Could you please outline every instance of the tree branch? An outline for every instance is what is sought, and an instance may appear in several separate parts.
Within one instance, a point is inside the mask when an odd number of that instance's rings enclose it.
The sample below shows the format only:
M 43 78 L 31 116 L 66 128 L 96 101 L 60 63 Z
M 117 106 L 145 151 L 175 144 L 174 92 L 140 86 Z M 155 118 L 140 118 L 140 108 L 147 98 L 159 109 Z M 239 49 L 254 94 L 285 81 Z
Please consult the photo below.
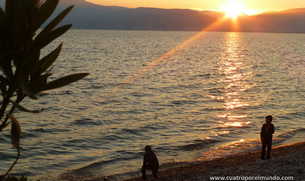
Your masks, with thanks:
M 5 178 L 4 177 L 8 175 L 9 173 L 13 168 L 18 161 L 20 156 L 20 148 L 16 148 L 17 150 L 17 155 L 16 159 L 12 165 L 9 169 L 4 175 L 0 176 L 0 181 L 1 181 Z

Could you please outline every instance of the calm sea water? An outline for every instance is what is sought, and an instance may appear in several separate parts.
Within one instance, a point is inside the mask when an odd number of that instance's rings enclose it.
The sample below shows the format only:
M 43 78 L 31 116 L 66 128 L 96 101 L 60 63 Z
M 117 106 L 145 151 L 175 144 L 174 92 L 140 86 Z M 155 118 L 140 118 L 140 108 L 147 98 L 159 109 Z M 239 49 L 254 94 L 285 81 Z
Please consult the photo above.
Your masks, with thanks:
M 302 141 L 305 134 L 304 110 L 305 104 L 305 34 L 237 33 L 226 33 L 208 32 L 194 38 L 199 32 L 114 31 L 98 31 L 72 30 L 45 49 L 45 54 L 55 48 L 61 41 L 65 44 L 60 57 L 53 68 L 54 78 L 77 72 L 89 72 L 90 76 L 72 85 L 40 95 L 38 101 L 27 100 L 23 105 L 32 109 L 46 109 L 40 114 L 15 113 L 22 126 L 23 135 L 21 139 L 22 147 L 21 158 L 12 173 L 28 175 L 30 179 L 55 179 L 60 175 L 66 178 L 99 178 L 105 176 L 119 180 L 126 177 L 140 175 L 144 145 L 151 144 L 159 158 L 161 169 L 200 160 L 207 160 L 228 155 L 260 149 L 259 133 L 266 115 L 273 115 L 276 129 L 274 140 L 275 146 Z M 8 129 L 5 134 L 1 133 L 0 146 L 1 174 L 13 161 L 16 153 L 10 144 Z

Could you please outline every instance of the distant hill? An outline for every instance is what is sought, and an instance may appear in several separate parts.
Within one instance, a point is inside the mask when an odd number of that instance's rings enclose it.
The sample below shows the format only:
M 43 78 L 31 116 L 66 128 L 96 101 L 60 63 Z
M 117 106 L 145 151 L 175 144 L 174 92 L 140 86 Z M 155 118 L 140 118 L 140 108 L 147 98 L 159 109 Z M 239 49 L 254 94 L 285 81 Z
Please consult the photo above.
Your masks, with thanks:
M 75 6 L 71 13 L 66 18 L 64 23 L 73 23 L 73 28 L 80 29 L 103 29 L 126 30 L 199 30 L 207 26 L 217 20 L 216 18 L 203 14 L 199 11 L 195 11 L 186 9 L 168 9 L 146 8 L 142 7 L 133 9 L 132 8 L 128 8 L 112 6 L 107 6 L 95 5 L 91 3 L 86 2 L 82 0 L 61 0 L 60 10 L 68 6 L 69 2 L 73 2 L 70 5 L 74 4 Z
M 255 31 L 274 32 L 288 32 L 301 33 L 305 33 L 305 8 L 302 8 L 298 9 L 293 9 L 276 12 L 269 12 L 250 17 L 250 18 L 244 20 L 244 22 L 250 20 L 248 21 L 252 23 L 249 25 L 253 28 L 249 30 Z
M 133 9 L 131 8 L 117 7 L 113 7 L 97 5 L 87 2 L 84 0 L 61 0 L 60 10 L 74 3 L 75 7 L 66 19 L 64 23 L 72 23 L 74 29 L 98 29 L 121 30 L 172 30 L 183 31 L 188 30 L 199 31 L 205 28 L 221 19 L 226 15 L 222 12 L 208 11 L 198 11 L 186 9 L 169 9 L 147 8 L 142 7 Z M 238 18 L 238 27 L 234 26 L 231 20 L 229 19 L 209 30 L 220 31 L 235 31 L 258 32 L 282 32 L 305 33 L 305 8 L 303 9 L 296 9 L 274 12 L 269 12 L 253 16 L 249 16 L 245 15 Z
M 106 6 L 98 5 L 82 0 L 60 0 L 60 4 L 53 16 L 53 17 L 61 11 L 71 5 L 75 6 L 70 14 L 64 20 L 63 24 L 73 24 L 73 29 L 94 29 L 117 30 L 151 30 L 194 31 L 199 31 L 222 19 L 226 15 L 222 12 L 208 11 L 200 11 L 185 9 L 164 9 L 140 7 L 141 8 L 129 8 L 114 6 Z M 209 30 L 214 31 L 233 31 L 256 32 L 278 32 L 301 33 L 305 33 L 305 8 L 268 12 L 252 16 L 243 15 L 238 18 L 238 26 L 234 25 L 230 19 L 226 20 Z M 3 1 L 0 5 L 3 7 Z

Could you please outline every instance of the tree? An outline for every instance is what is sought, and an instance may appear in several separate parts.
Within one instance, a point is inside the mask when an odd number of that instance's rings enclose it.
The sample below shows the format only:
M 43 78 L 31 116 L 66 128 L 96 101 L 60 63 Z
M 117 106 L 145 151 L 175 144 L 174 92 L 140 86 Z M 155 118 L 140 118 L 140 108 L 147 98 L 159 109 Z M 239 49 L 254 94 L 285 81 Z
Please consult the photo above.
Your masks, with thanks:
M 73 6 L 69 7 L 62 12 L 40 31 L 39 29 L 51 17 L 60 0 L 6 0 L 5 9 L 0 8 L 0 96 L 2 96 L 2 100 L 0 103 L 0 133 L 4 129 L 10 126 L 12 145 L 17 150 L 17 157 L 15 161 L 5 174 L 0 177 L 0 181 L 9 173 L 17 162 L 19 158 L 21 148 L 20 143 L 21 126 L 18 121 L 13 115 L 14 111 L 18 109 L 25 112 L 38 113 L 43 110 L 31 110 L 22 106 L 21 103 L 26 97 L 36 100 L 38 93 L 58 88 L 69 84 L 84 78 L 89 73 L 79 73 L 66 76 L 53 81 L 47 81 L 52 74 L 50 71 L 52 65 L 58 57 L 62 48 L 62 44 L 45 56 L 41 58 L 41 49 L 47 46 L 47 45 L 70 29 L 72 25 L 65 25 L 57 28 L 58 25 L 71 10 Z

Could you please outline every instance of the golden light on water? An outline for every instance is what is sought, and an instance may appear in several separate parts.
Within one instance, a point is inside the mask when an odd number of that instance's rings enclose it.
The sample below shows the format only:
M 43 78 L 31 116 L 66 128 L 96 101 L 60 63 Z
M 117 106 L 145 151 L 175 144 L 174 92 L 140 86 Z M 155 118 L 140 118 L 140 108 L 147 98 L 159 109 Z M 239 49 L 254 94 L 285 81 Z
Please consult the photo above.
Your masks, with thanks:
M 212 98 L 219 101 L 223 101 L 223 107 L 227 110 L 223 113 L 216 116 L 221 120 L 223 120 L 218 123 L 223 127 L 229 127 L 240 128 L 248 125 L 251 123 L 243 121 L 249 116 L 237 110 L 251 106 L 248 100 L 243 93 L 255 85 L 247 85 L 245 82 L 248 78 L 252 76 L 252 73 L 244 71 L 246 69 L 244 64 L 243 57 L 240 44 L 242 40 L 239 33 L 227 33 L 226 39 L 223 50 L 224 50 L 220 59 L 219 67 L 218 69 L 219 73 L 223 77 L 219 80 L 218 84 L 222 85 L 223 92 L 222 95 L 214 96 L 209 96 Z
M 226 46 L 226 51 L 223 57 L 222 58 L 221 63 L 222 63 L 219 68 L 220 74 L 225 74 L 225 78 L 221 82 L 227 83 L 224 87 L 225 91 L 224 100 L 224 105 L 226 109 L 232 109 L 245 107 L 250 106 L 250 104 L 246 102 L 241 101 L 240 98 L 240 92 L 244 91 L 244 86 L 242 82 L 242 81 L 246 75 L 242 73 L 238 73 L 243 69 L 243 60 L 241 55 L 240 54 L 239 44 L 241 40 L 238 33 L 231 33 L 227 35 Z
M 224 127 L 237 127 L 235 128 L 241 127 L 239 128 L 246 126 L 248 124 L 250 124 L 250 122 L 245 122 L 247 123 L 241 122 L 228 122 L 224 124 Z
M 241 122 L 228 122 L 223 125 L 226 127 L 243 127 L 243 123 Z
M 112 90 L 105 95 L 102 95 L 103 98 L 106 98 L 111 95 L 122 89 L 126 85 L 130 84 L 140 76 L 144 74 L 152 69 L 164 61 L 167 61 L 169 57 L 170 57 L 174 54 L 180 50 L 184 48 L 198 39 L 202 36 L 207 32 L 213 30 L 221 25 L 226 19 L 226 17 L 223 18 L 217 21 L 188 39 L 172 49 L 167 52 L 161 56 L 150 63 L 145 67 L 141 69 L 133 75 L 130 76 L 126 78 L 117 86 Z
M 221 114 L 216 117 L 221 118 L 227 118 L 229 120 L 243 119 L 249 117 L 246 115 L 231 115 Z

